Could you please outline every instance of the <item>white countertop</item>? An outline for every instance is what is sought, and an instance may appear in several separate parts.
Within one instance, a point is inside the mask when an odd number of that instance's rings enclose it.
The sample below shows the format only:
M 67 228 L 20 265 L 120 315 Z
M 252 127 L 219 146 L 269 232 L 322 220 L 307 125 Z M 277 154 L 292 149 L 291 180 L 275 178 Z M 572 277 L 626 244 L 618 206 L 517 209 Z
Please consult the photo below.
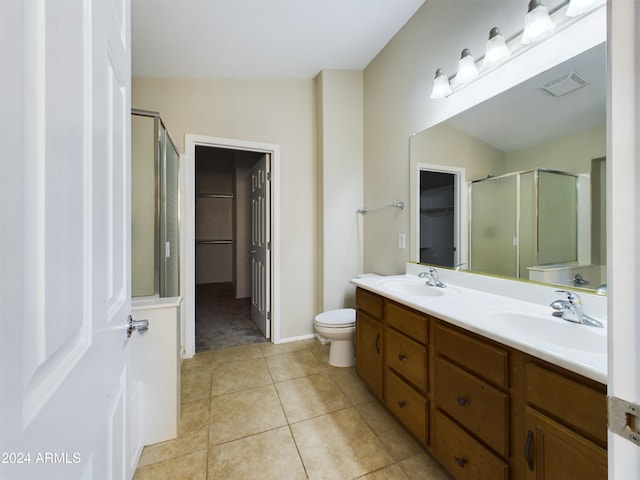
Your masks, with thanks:
M 585 313 L 603 322 L 606 328 L 598 328 L 569 322 L 552 316 L 551 302 L 559 298 L 553 287 L 517 282 L 442 269 L 438 269 L 442 281 L 448 286 L 444 289 L 424 285 L 425 289 L 438 289 L 438 292 L 426 292 L 438 296 L 426 296 L 410 293 L 415 288 L 422 288 L 423 281 L 415 275 L 427 267 L 407 263 L 407 274 L 392 276 L 369 275 L 350 280 L 352 284 L 389 298 L 414 309 L 441 319 L 460 327 L 519 350 L 602 383 L 607 384 L 607 347 L 606 310 L 606 299 L 598 296 L 581 293 Z M 399 291 L 394 285 L 410 286 L 409 292 Z M 496 290 L 509 293 L 497 295 Z

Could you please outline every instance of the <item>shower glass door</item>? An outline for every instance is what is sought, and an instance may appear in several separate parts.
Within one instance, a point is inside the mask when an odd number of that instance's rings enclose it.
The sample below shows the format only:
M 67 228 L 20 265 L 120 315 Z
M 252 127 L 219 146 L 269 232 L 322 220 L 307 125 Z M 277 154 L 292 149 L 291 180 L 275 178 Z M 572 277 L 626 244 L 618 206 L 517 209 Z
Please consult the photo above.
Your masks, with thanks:
M 472 241 L 470 243 L 470 270 L 479 272 L 516 277 L 518 272 L 517 263 L 517 176 L 505 176 L 478 181 L 471 184 L 471 218 L 470 233 Z

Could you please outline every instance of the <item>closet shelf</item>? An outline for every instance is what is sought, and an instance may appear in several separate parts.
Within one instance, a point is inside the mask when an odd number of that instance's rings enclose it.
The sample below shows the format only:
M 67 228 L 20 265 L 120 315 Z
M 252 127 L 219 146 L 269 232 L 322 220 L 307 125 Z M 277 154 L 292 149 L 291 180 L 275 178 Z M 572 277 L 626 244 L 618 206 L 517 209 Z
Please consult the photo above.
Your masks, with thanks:
M 214 193 L 197 193 L 196 196 L 202 198 L 215 198 L 228 199 L 232 199 L 234 198 L 234 194 Z
M 231 239 L 196 239 L 196 242 L 195 240 L 196 245 L 230 245 L 234 243 L 235 242 Z
M 425 208 L 420 210 L 421 214 L 426 215 L 437 213 L 441 213 L 454 211 L 454 207 L 452 206 L 442 206 L 444 207 L 429 208 Z

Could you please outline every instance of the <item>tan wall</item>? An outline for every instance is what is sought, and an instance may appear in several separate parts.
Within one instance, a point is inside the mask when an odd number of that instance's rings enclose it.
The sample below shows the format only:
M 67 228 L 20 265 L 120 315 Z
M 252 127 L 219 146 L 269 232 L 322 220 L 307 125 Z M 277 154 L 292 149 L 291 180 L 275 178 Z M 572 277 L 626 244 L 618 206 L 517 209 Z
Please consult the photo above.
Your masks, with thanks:
M 514 152 L 507 153 L 507 165 L 508 171 L 530 170 L 537 167 L 553 169 L 573 173 L 586 173 L 591 171 L 591 160 L 606 156 L 606 127 L 602 127 L 559 138 L 550 142 Z
M 281 261 L 274 267 L 279 269 L 281 281 L 281 335 L 283 339 L 310 334 L 313 330 L 316 282 L 315 227 L 315 81 L 311 79 L 218 79 L 134 78 L 132 84 L 132 107 L 161 112 L 163 120 L 180 151 L 184 153 L 184 134 L 194 134 L 275 144 L 280 146 L 280 241 Z
M 355 289 L 348 281 L 362 271 L 362 216 L 355 213 L 363 204 L 363 76 L 361 71 L 325 70 L 318 77 L 317 185 L 318 199 L 317 225 L 318 237 L 318 310 L 325 310 L 355 306 Z
M 411 165 L 421 163 L 464 168 L 467 181 L 473 181 L 490 175 L 495 176 L 505 173 L 506 163 L 506 156 L 503 152 L 493 147 L 445 124 L 440 124 L 415 135 L 411 140 Z

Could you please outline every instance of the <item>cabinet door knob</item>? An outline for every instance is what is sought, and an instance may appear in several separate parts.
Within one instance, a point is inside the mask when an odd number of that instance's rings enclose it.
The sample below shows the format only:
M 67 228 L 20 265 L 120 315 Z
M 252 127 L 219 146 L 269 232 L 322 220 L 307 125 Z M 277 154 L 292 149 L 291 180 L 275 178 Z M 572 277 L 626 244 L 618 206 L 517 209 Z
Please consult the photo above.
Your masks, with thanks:
M 454 457 L 456 462 L 460 467 L 464 467 L 466 465 L 467 461 L 464 457 L 460 457 L 456 456 Z
M 465 406 L 469 403 L 467 398 L 461 396 L 457 398 L 458 404 L 461 406 Z
M 400 361 L 404 361 L 406 357 L 405 356 L 403 353 L 400 353 L 398 356 L 398 358 Z
M 399 408 L 404 408 L 406 406 L 405 402 L 401 401 L 398 401 L 398 404 Z

